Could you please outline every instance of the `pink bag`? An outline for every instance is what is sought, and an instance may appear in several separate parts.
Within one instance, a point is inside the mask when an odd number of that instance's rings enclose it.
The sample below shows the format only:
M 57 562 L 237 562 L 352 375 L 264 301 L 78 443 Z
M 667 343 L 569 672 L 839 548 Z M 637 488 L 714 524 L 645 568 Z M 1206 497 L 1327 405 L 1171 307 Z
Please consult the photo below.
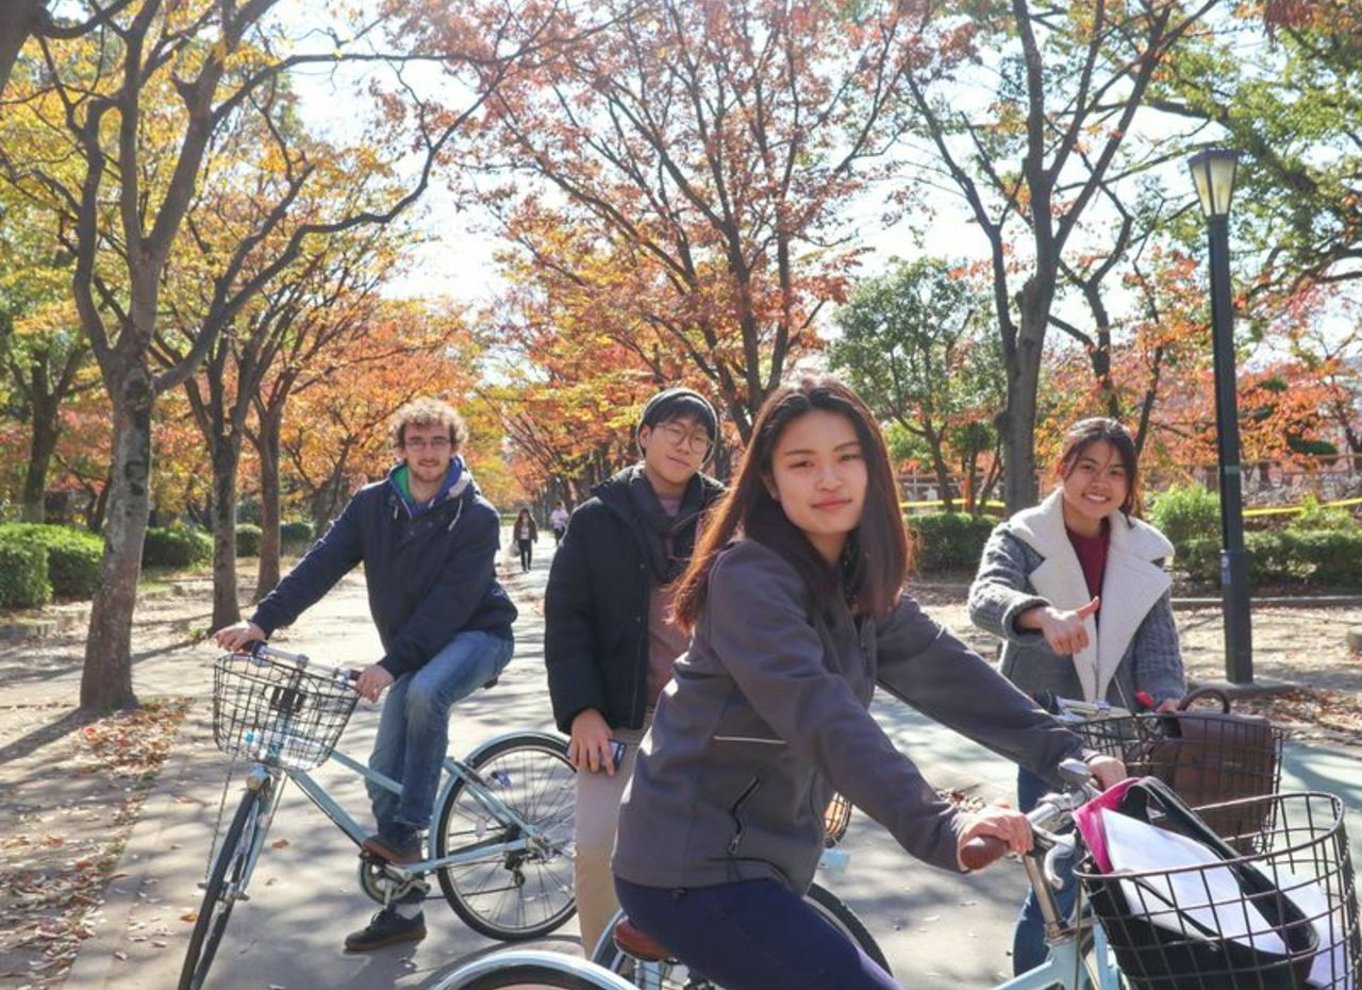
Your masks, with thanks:
M 1131 777 L 1113 786 L 1097 797 L 1077 808 L 1073 814 L 1075 825 L 1095 864 L 1102 873 L 1110 873 L 1112 869 L 1105 833 L 1101 819 L 1103 810 L 1117 811 L 1120 807 L 1128 789 L 1141 778 Z

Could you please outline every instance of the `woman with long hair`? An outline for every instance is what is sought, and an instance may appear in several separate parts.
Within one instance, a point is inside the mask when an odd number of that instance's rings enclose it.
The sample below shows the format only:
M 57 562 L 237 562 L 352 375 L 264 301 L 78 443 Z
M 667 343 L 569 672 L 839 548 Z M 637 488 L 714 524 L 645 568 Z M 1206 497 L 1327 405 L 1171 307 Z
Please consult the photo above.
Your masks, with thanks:
M 522 507 L 517 516 L 513 529 L 513 538 L 518 550 L 521 572 L 527 572 L 531 569 L 533 544 L 537 542 L 538 534 L 537 526 L 528 508 Z
M 1135 442 L 1124 426 L 1109 417 L 1080 420 L 1069 430 L 1055 468 L 1056 488 L 1039 506 L 1023 510 L 997 526 L 987 542 L 968 602 L 972 622 L 1003 640 L 1001 672 L 1024 691 L 1039 699 L 1046 694 L 1089 701 L 1104 700 L 1132 711 L 1146 703 L 1163 712 L 1175 707 L 1185 690 L 1183 663 L 1170 600 L 1171 580 L 1163 565 L 1173 554 L 1172 544 L 1155 528 L 1138 518 L 1140 480 Z M 1013 966 L 1019 974 L 1045 961 L 1044 923 L 1033 895 L 1027 896 L 1014 937 Z M 1018 779 L 1019 808 L 1029 811 L 1046 791 L 1045 782 L 1022 767 Z M 1071 904 L 1075 886 L 1071 883 L 1057 894 L 1063 909 Z
M 992 835 L 1023 851 L 1032 841 L 1025 817 L 1003 806 L 967 813 L 941 798 L 867 711 L 877 683 L 926 714 L 1040 774 L 1050 775 L 1064 757 L 1087 756 L 1100 781 L 1111 784 L 1124 773 L 1119 761 L 1095 755 L 902 593 L 909 555 L 893 475 L 880 428 L 861 400 L 836 378 L 809 378 L 774 391 L 762 406 L 732 488 L 716 509 L 673 596 L 676 618 L 693 636 L 661 697 L 622 805 L 613 868 L 619 900 L 635 924 L 715 983 L 736 990 L 782 987 L 894 987 L 893 980 L 802 902 L 823 847 L 823 811 L 835 789 L 883 825 L 913 855 L 944 870 L 963 871 L 959 850 L 974 836 Z

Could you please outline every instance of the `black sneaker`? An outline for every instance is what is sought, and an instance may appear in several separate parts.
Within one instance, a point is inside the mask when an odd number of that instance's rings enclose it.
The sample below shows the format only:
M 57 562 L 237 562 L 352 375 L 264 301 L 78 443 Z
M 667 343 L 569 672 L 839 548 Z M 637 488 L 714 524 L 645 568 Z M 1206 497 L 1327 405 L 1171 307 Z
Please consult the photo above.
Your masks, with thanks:
M 344 943 L 345 951 L 354 953 L 370 951 L 393 944 L 424 939 L 427 933 L 422 912 L 409 919 L 404 918 L 390 907 L 377 912 L 366 927 L 347 936 Z

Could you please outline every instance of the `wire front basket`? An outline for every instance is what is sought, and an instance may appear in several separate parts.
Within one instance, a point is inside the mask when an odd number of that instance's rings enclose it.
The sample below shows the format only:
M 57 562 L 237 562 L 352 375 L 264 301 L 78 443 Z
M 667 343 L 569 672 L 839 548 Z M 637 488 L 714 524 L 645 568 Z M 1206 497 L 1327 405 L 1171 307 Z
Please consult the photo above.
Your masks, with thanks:
M 309 770 L 327 761 L 359 698 L 347 682 L 274 660 L 256 658 L 249 654 L 235 653 L 218 657 L 214 667 L 214 737 L 217 747 L 231 757 L 244 757 L 283 769 Z
M 1191 710 L 1160 714 L 1141 714 L 1103 717 L 1067 724 L 1084 738 L 1088 747 L 1123 760 L 1130 776 L 1153 776 L 1172 787 L 1222 837 L 1240 836 L 1256 832 L 1270 807 L 1265 803 L 1244 802 L 1239 799 L 1275 795 L 1279 786 L 1284 732 L 1264 718 Z
M 1265 804 L 1266 818 L 1254 832 L 1225 837 L 1235 849 L 1253 849 L 1250 854 L 1226 860 L 1209 855 L 1201 864 L 1167 869 L 1099 871 L 1090 856 L 1076 871 L 1128 984 L 1137 990 L 1294 990 L 1307 987 L 1322 990 L 1356 990 L 1362 977 L 1362 939 L 1342 801 L 1334 795 L 1313 792 L 1283 794 L 1235 804 L 1255 804 L 1254 819 Z

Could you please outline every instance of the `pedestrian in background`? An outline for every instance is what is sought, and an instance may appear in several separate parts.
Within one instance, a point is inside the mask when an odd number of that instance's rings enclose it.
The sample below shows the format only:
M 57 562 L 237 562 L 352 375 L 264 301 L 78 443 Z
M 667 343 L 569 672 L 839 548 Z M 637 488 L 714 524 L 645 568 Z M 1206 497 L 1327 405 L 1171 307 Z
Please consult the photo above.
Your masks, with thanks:
M 519 512 L 513 528 L 513 537 L 518 550 L 521 569 L 522 573 L 527 572 L 531 569 L 532 559 L 532 548 L 538 537 L 538 532 L 536 524 L 528 508 L 522 508 Z

